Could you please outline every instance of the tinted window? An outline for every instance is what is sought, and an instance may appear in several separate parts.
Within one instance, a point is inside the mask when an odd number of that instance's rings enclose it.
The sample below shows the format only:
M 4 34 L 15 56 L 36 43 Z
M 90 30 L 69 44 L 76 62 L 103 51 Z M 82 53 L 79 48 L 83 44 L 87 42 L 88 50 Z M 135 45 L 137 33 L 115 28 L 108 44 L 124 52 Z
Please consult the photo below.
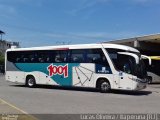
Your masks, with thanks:
M 135 76 L 135 59 L 133 57 L 126 55 L 118 54 L 118 52 L 125 52 L 124 50 L 116 49 L 106 49 L 114 65 L 115 69 L 119 70 L 117 71 L 122 71 L 127 73 L 130 74 L 134 74 Z
M 7 60 L 11 62 L 15 62 L 16 61 L 16 58 L 18 58 L 16 52 L 7 52 Z M 20 61 L 18 59 L 17 60 Z
M 53 53 L 55 52 L 51 51 L 38 51 L 34 54 L 32 54 L 33 58 L 32 59 L 34 60 L 30 62 L 35 62 L 46 63 L 50 63 L 54 61 L 53 58 Z
M 59 63 L 64 63 L 68 62 L 68 52 L 67 51 L 63 51 L 59 50 L 60 51 L 54 51 L 54 62 Z
M 85 61 L 85 50 L 79 49 L 81 50 L 71 50 L 70 53 L 70 62 L 75 63 L 84 63 Z
M 87 62 L 90 63 L 103 64 L 101 65 L 109 66 L 108 62 L 102 50 L 103 49 L 88 49 L 86 54 Z
M 115 68 L 119 70 L 120 68 L 121 70 L 120 65 L 121 67 L 120 62 L 124 62 L 122 60 L 120 61 L 119 62 L 120 58 L 119 59 L 120 55 L 119 56 L 118 52 L 126 52 L 124 50 L 116 49 L 108 48 L 106 49 L 113 63 Z
M 59 62 L 67 62 L 67 51 L 63 51 L 59 50 L 61 51 L 13 51 L 7 52 L 7 55 L 8 61 L 16 63 L 44 63 Z

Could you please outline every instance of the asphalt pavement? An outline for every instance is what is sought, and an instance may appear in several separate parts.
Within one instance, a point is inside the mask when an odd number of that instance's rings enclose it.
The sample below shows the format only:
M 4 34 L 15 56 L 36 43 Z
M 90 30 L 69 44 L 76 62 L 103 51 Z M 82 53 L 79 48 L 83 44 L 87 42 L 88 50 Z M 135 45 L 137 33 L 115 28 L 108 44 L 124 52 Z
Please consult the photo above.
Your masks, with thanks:
M 132 113 L 130 114 L 137 113 L 160 113 L 160 84 L 156 84 L 150 85 L 144 90 L 138 91 L 112 91 L 111 93 L 103 94 L 105 93 L 100 93 L 96 90 L 94 89 L 70 88 L 66 87 L 48 86 L 39 86 L 35 88 L 29 88 L 22 85 L 18 85 L 14 83 L 6 82 L 3 75 L 0 75 L 0 113 L 4 113 L 8 111 L 10 113 L 24 113 L 22 112 L 29 114 L 71 114 L 102 113 L 106 114 L 107 113 Z M 9 110 L 7 107 L 10 107 Z M 6 109 L 4 106 L 6 105 Z

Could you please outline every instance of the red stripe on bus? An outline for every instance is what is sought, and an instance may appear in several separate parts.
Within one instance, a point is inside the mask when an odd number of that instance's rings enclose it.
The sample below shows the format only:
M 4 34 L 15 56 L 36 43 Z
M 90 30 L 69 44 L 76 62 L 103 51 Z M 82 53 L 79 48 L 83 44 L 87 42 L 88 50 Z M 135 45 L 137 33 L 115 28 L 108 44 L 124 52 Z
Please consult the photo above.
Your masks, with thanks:
M 69 50 L 69 48 L 57 48 L 54 50 Z

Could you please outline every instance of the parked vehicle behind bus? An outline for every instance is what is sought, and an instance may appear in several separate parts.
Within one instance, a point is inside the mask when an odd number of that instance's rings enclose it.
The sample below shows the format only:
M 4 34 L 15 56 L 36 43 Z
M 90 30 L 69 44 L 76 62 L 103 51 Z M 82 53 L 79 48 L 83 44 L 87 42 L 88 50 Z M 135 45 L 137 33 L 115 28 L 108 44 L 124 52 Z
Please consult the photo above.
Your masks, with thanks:
M 138 50 L 127 46 L 122 45 L 110 44 L 83 44 L 81 45 L 68 45 L 54 46 L 42 47 L 22 48 L 8 49 L 6 52 L 5 64 L 6 78 L 7 81 L 16 82 L 20 83 L 25 84 L 29 87 L 33 87 L 38 84 L 49 85 L 71 86 L 88 87 L 96 88 L 103 92 L 107 92 L 112 89 L 133 90 L 140 90 L 146 88 L 147 82 L 146 77 L 147 79 L 147 74 L 141 55 Z
M 145 60 L 147 71 L 147 73 L 150 78 L 149 83 L 160 83 L 160 69 L 159 71 L 160 65 L 160 56 L 150 56 L 152 63 L 150 67 L 146 61 Z

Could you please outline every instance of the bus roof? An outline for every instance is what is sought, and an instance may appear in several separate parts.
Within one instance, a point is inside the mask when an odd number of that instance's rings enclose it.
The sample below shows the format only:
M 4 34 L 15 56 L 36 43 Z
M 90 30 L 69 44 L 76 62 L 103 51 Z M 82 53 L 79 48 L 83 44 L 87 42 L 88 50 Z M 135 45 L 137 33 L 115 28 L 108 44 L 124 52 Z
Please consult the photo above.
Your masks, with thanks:
M 80 49 L 95 48 L 102 48 L 102 46 L 105 48 L 110 48 L 119 49 L 127 51 L 135 52 L 139 53 L 140 52 L 136 49 L 128 46 L 115 44 L 110 44 L 106 43 L 100 44 L 102 43 L 99 43 L 95 44 L 85 44 L 69 45 L 65 45 L 49 46 L 36 47 L 24 48 L 13 48 L 6 50 L 9 51 L 23 51 L 38 50 L 60 50 L 75 49 Z

